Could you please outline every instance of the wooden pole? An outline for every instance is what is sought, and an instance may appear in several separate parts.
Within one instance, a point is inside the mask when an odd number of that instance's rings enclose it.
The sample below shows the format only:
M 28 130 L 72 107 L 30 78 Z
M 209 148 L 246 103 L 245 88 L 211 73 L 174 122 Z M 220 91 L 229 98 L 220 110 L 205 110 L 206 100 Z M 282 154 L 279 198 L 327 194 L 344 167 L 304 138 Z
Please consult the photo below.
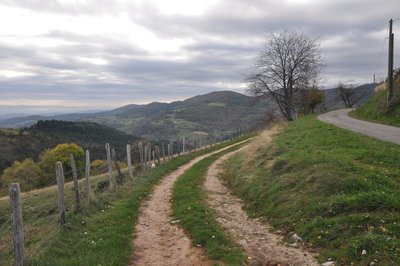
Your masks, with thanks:
M 393 21 L 394 20 L 390 19 L 389 24 L 389 42 L 388 61 L 388 71 L 387 90 L 387 101 L 388 101 L 387 105 L 388 107 L 391 102 L 393 97 L 393 57 L 394 51 L 393 53 L 394 47 L 394 36 L 392 32 L 392 27 Z
M 159 146 L 156 146 L 156 154 L 157 164 L 160 165 L 160 150 Z
M 162 143 L 162 151 L 163 161 L 165 161 L 165 150 L 164 143 Z
M 90 154 L 89 150 L 86 150 L 85 154 L 86 160 L 85 170 L 86 184 L 86 191 L 88 200 L 90 200 L 91 196 L 90 185 L 90 169 L 91 171 L 90 162 Z
M 112 171 L 113 173 L 112 161 L 111 156 L 111 152 L 109 143 L 107 143 L 105 144 L 107 160 L 109 176 L 109 187 L 112 191 L 113 190 L 115 186 Z
M 80 212 L 81 210 L 80 197 L 79 193 L 78 180 L 76 166 L 75 160 L 73 154 L 69 154 L 70 158 L 70 162 L 72 171 L 74 188 L 75 198 L 75 213 Z
M 148 146 L 146 146 L 148 145 L 144 146 L 144 170 L 147 171 L 147 160 Z
M 186 141 L 185 137 L 183 137 L 182 144 L 182 153 L 185 153 L 186 151 Z
M 10 196 L 11 214 L 12 218 L 13 238 L 14 258 L 14 262 L 16 266 L 24 266 L 25 251 L 24 240 L 23 221 L 22 216 L 21 199 L 20 194 L 21 194 L 20 187 L 19 183 L 12 183 L 10 186 Z
M 56 173 L 58 192 L 58 203 L 60 219 L 60 226 L 63 226 L 65 223 L 65 208 L 64 189 L 64 176 L 62 164 L 59 160 L 55 165 L 56 167 Z
M 114 162 L 115 167 L 117 171 L 117 183 L 121 185 L 122 183 L 123 185 L 123 176 L 120 169 L 116 156 L 116 153 L 114 147 L 112 150 L 112 159 Z
M 126 147 L 127 155 L 127 161 L 129 173 L 130 178 L 133 180 L 133 172 L 131 158 L 131 145 L 128 144 Z
M 141 170 L 143 171 L 145 170 L 144 163 L 144 155 L 143 146 L 142 142 L 139 142 L 138 147 L 139 145 L 139 152 L 141 163 Z
M 174 141 L 170 140 L 170 157 L 172 160 L 173 156 L 173 142 Z

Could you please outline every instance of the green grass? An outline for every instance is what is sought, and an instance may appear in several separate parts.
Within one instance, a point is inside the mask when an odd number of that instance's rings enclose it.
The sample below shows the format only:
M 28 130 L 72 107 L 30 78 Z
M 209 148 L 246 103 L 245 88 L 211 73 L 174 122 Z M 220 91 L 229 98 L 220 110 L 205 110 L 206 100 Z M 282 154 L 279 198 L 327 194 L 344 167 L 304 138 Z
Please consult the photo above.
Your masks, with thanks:
M 240 140 L 240 139 L 216 145 L 211 148 L 199 150 L 194 153 L 177 157 L 146 173 L 137 175 L 133 181 L 128 181 L 122 186 L 118 186 L 116 194 L 107 190 L 98 192 L 94 201 L 90 203 L 85 201 L 82 214 L 72 214 L 74 199 L 72 185 L 67 183 L 65 191 L 66 197 L 67 221 L 68 225 L 60 230 L 58 223 L 58 216 L 56 188 L 54 187 L 29 192 L 22 195 L 22 203 L 26 250 L 28 265 L 126 265 L 132 250 L 131 242 L 133 237 L 134 227 L 137 221 L 140 202 L 149 195 L 153 188 L 163 176 L 173 171 L 195 157 L 226 146 Z M 9 215 L 9 203 L 7 198 L 2 198 L 0 202 L 0 265 L 12 265 L 11 227 L 8 219 Z M 97 182 L 107 180 L 107 175 L 93 177 L 92 188 L 94 190 Z M 80 182 L 82 198 L 87 199 L 84 190 L 84 182 Z
M 398 105 L 389 112 L 385 112 L 386 92 L 379 92 L 367 102 L 362 106 L 354 110 L 349 113 L 352 117 L 373 122 L 376 122 L 396 126 L 400 126 L 400 105 Z
M 223 178 L 235 193 L 247 201 L 247 209 L 251 215 L 264 217 L 276 228 L 287 234 L 287 239 L 295 232 L 305 240 L 307 246 L 318 251 L 320 261 L 327 261 L 329 257 L 343 265 L 349 265 L 353 262 L 357 265 L 367 265 L 376 260 L 377 265 L 400 265 L 400 159 L 399 146 L 376 140 L 320 122 L 313 116 L 307 116 L 293 122 L 274 138 L 271 144 L 266 144 L 250 152 L 254 154 L 251 160 L 242 152 L 225 163 Z M 360 255 L 363 249 L 367 251 L 367 255 Z
M 216 215 L 212 209 L 208 207 L 206 200 L 207 195 L 203 187 L 209 166 L 221 156 L 226 153 L 230 152 L 240 147 L 239 145 L 213 155 L 202 160 L 186 171 L 174 185 L 172 206 L 175 218 L 180 220 L 180 224 L 189 232 L 193 242 L 204 247 L 207 254 L 211 259 L 221 262 L 227 265 L 243 265 L 245 260 L 245 255 L 238 245 L 234 244 L 232 240 L 223 230 L 216 220 Z

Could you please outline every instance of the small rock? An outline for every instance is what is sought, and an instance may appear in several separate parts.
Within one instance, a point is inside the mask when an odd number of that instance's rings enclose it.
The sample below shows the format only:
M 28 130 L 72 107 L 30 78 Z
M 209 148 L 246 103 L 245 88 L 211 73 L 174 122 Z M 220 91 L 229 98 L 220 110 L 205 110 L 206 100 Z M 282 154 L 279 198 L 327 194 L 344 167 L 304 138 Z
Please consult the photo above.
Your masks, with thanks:
M 180 220 L 173 220 L 169 222 L 172 224 L 176 224 L 180 222 Z
M 369 265 L 373 266 L 374 264 L 375 266 L 375 262 L 371 262 Z
M 295 248 L 297 248 L 299 247 L 299 244 L 297 243 L 293 243 L 291 244 L 288 245 Z
M 85 225 L 86 223 L 83 219 L 81 222 L 81 225 Z
M 239 244 L 242 245 L 246 245 L 247 243 L 245 239 L 243 239 L 239 241 Z
M 296 234 L 293 234 L 291 237 L 292 240 L 296 242 L 302 242 L 302 238 Z
M 323 266 L 334 266 L 335 264 L 335 262 L 333 261 L 329 261 L 324 263 L 320 264 Z
M 361 253 L 361 255 L 366 255 L 367 253 L 367 252 L 364 248 Z
M 198 247 L 202 247 L 202 245 L 201 244 L 197 244 L 194 246 Z

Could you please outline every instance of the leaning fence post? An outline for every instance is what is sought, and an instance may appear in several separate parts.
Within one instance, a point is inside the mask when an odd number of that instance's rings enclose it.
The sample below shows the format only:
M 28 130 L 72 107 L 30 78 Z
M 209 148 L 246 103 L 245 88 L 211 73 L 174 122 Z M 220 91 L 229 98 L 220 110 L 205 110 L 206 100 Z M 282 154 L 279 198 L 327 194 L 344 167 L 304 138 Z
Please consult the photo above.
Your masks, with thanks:
M 59 160 L 57 163 L 56 161 L 56 173 L 58 192 L 58 203 L 60 218 L 60 224 L 62 227 L 65 223 L 65 208 L 64 189 L 64 176 L 62 164 Z
M 74 188 L 75 198 L 75 204 L 76 202 L 75 209 L 75 213 L 79 212 L 81 211 L 80 198 L 79 192 L 78 181 L 77 173 L 75 161 L 73 154 L 70 153 L 70 162 L 72 171 Z
M 23 226 L 22 211 L 21 204 L 20 187 L 19 183 L 12 183 L 10 186 L 10 199 L 11 211 L 12 221 L 13 235 L 14 257 L 14 261 L 16 266 L 23 266 L 24 264 L 25 249 L 24 242 L 24 235 Z
M 85 155 L 86 153 L 86 163 L 85 168 L 86 186 L 86 191 L 88 199 L 92 198 L 91 197 L 90 186 L 90 169 L 91 171 L 90 164 L 90 154 L 89 150 L 86 150 Z
M 109 143 L 106 143 L 105 145 L 107 160 L 108 167 L 109 173 L 109 187 L 112 191 L 113 190 L 115 186 L 114 185 L 113 174 L 112 176 L 113 169 L 112 165 L 111 152 Z
M 129 173 L 130 178 L 133 179 L 133 172 L 132 168 L 131 155 L 131 145 L 128 144 L 126 147 L 127 155 L 127 162 Z

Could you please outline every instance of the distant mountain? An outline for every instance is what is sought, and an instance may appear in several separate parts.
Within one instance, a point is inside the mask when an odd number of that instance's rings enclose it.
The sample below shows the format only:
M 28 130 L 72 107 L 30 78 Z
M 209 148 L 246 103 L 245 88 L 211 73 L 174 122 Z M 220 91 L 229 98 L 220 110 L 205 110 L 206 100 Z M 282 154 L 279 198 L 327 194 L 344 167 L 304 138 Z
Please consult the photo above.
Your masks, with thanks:
M 90 150 L 92 160 L 99 159 L 105 159 L 105 143 L 109 142 L 116 150 L 117 155 L 124 157 L 126 152 L 126 144 L 135 142 L 138 138 L 115 129 L 102 125 L 91 122 L 81 122 L 59 121 L 54 120 L 44 121 L 40 120 L 38 123 L 28 128 L 18 129 L 0 129 L 0 144 L 2 148 L 0 155 L 0 173 L 15 160 L 21 160 L 27 158 L 37 159 L 41 153 L 46 149 L 53 148 L 57 145 L 63 143 L 75 143 L 86 149 Z
M 268 102 L 262 101 L 257 101 L 257 98 L 247 96 L 239 93 L 228 91 L 219 91 L 203 95 L 196 96 L 183 101 L 178 101 L 170 103 L 163 103 L 155 102 L 145 105 L 137 105 L 133 104 L 124 106 L 113 110 L 96 113 L 79 113 L 53 116 L 39 119 L 52 119 L 70 121 L 89 121 L 115 128 L 126 133 L 150 139 L 156 140 L 179 136 L 190 136 L 197 132 L 201 131 L 209 134 L 223 134 L 239 127 L 247 127 L 254 126 L 258 121 L 264 117 L 265 113 L 271 106 Z M 36 122 L 34 117 L 20 117 L 17 118 L 0 121 L 0 126 L 13 128 L 27 126 Z
M 199 95 L 185 100 L 168 103 L 153 102 L 149 104 L 143 105 L 130 104 L 113 110 L 93 113 L 80 113 L 66 114 L 46 117 L 40 116 L 33 116 L 21 117 L 0 121 L 0 127 L 7 127 L 12 128 L 28 126 L 34 124 L 37 120 L 50 119 L 69 121 L 89 121 L 108 126 L 136 136 L 154 140 L 167 139 L 171 137 L 182 136 L 186 136 L 190 137 L 199 132 L 203 132 L 211 135 L 224 134 L 240 127 L 244 128 L 253 126 L 264 118 L 267 111 L 272 109 L 277 110 L 271 102 L 265 101 L 260 101 L 256 98 L 230 91 L 218 91 L 203 95 Z M 328 89 L 323 91 L 326 95 L 325 109 L 331 110 L 345 107 L 336 96 L 335 89 Z M 368 99 L 374 94 L 374 90 L 375 84 L 366 84 L 355 88 L 365 95 L 360 104 L 364 103 Z

